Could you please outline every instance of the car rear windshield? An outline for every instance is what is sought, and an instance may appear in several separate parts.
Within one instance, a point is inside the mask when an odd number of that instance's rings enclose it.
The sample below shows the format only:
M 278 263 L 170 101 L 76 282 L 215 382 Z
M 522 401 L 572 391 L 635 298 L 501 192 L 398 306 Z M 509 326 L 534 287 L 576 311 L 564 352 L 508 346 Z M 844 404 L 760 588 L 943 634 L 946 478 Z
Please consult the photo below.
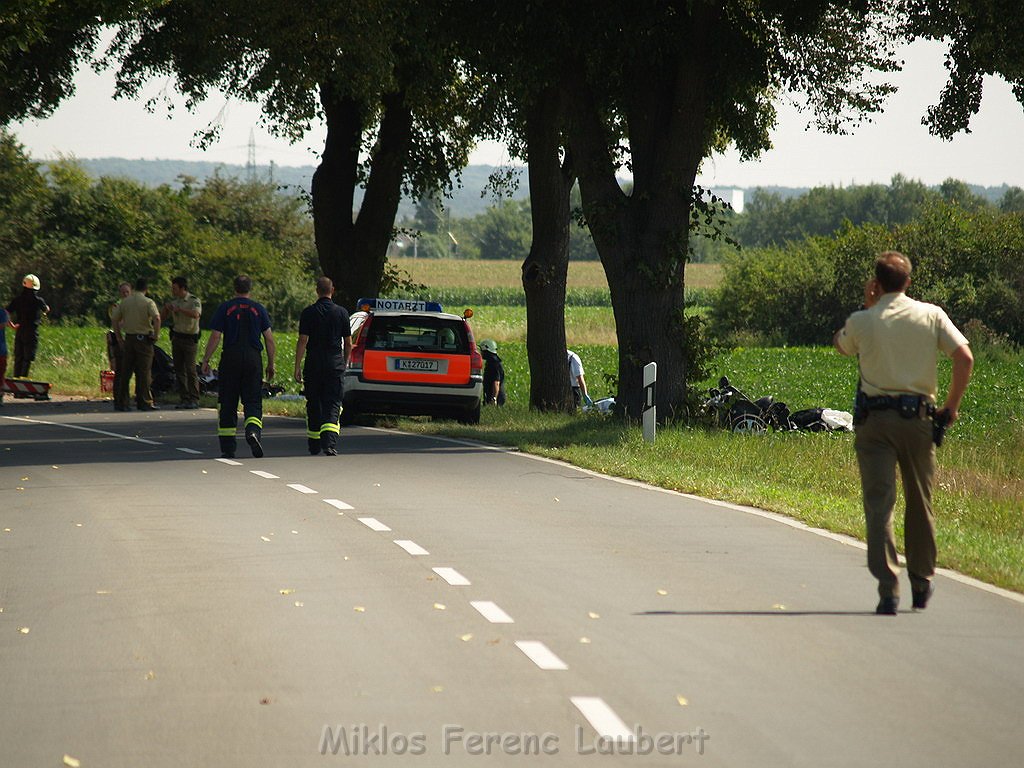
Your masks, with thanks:
M 373 350 L 469 354 L 469 345 L 465 327 L 463 321 L 436 317 L 405 317 L 401 316 L 389 317 L 375 316 L 370 326 L 367 341 L 367 348 Z

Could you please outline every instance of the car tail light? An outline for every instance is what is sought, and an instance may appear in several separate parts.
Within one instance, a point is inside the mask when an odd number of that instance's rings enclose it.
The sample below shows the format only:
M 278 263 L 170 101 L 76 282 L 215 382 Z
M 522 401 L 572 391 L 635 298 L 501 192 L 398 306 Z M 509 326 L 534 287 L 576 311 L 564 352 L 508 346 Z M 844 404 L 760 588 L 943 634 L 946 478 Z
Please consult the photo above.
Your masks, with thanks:
M 466 329 L 469 343 L 470 355 L 471 375 L 482 375 L 484 365 L 481 353 L 478 348 L 472 331 L 468 323 L 466 323 Z
M 366 340 L 368 336 L 368 331 L 372 322 L 372 315 L 368 315 L 358 331 L 349 356 L 348 366 L 349 370 L 362 371 L 363 367 L 366 344 Z

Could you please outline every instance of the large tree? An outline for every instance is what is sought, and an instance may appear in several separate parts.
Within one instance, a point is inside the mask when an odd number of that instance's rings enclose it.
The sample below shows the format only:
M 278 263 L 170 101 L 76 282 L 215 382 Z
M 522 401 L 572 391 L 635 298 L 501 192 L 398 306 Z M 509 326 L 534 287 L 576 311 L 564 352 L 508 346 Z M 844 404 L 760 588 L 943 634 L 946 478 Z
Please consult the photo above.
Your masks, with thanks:
M 558 44 L 573 16 L 563 4 L 522 0 L 482 0 L 465 13 L 462 54 L 487 85 L 491 135 L 505 142 L 511 155 L 528 162 L 532 239 L 521 270 L 527 313 L 527 351 L 530 370 L 530 406 L 542 410 L 568 410 L 574 407 L 569 384 L 565 329 L 565 299 L 567 282 L 571 219 L 570 195 L 577 177 L 565 133 L 567 102 L 560 69 L 563 59 Z
M 827 130 L 840 131 L 846 120 L 878 109 L 890 87 L 866 82 L 867 71 L 895 69 L 889 44 L 894 31 L 886 26 L 885 3 L 872 0 L 844 3 L 819 0 L 782 1 L 642 0 L 627 5 L 611 0 L 591 4 L 587 15 L 580 16 L 571 36 L 552 42 L 562 53 L 569 110 L 568 135 L 580 184 L 584 210 L 609 282 L 619 341 L 618 401 L 630 417 L 638 417 L 642 408 L 642 369 L 647 362 L 658 363 L 660 415 L 677 415 L 685 408 L 692 339 L 691 325 L 684 316 L 684 270 L 691 227 L 707 223 L 708 211 L 693 185 L 702 160 L 732 141 L 748 159 L 770 146 L 768 131 L 775 119 L 773 101 L 785 92 L 800 94 L 815 111 L 816 122 Z M 632 187 L 626 190 L 616 177 L 622 167 L 632 173 Z
M 77 0 L 70 2 L 55 0 L 5 0 L 0 7 L 0 126 L 27 118 L 44 118 L 53 112 L 63 99 L 74 93 L 74 77 L 79 67 L 87 61 L 95 48 L 105 21 L 117 17 L 118 13 L 135 3 L 110 0 Z
M 336 301 L 351 307 L 360 296 L 374 295 L 380 290 L 397 208 L 403 191 L 414 196 L 450 186 L 450 177 L 465 165 L 473 133 L 473 90 L 451 52 L 452 42 L 444 24 L 446 0 L 313 0 L 300 6 L 268 0 L 169 0 L 141 13 L 121 28 L 109 59 L 119 64 L 118 93 L 136 96 L 149 77 L 169 74 L 192 106 L 216 88 L 232 97 L 261 103 L 269 129 L 297 141 L 315 119 L 323 119 L 327 128 L 326 142 L 312 184 L 312 204 L 320 266 L 337 284 Z M 358 213 L 354 213 L 356 188 L 366 189 Z M 206 140 L 217 136 L 214 124 Z
M 947 139 L 962 131 L 969 132 L 970 119 L 980 110 L 985 75 L 1000 75 L 1010 84 L 1018 101 L 1024 106 L 1024 32 L 1017 21 L 1021 8 L 1019 0 L 905 0 L 908 23 L 907 32 L 910 39 L 922 38 L 942 41 L 949 46 L 945 62 L 949 78 L 940 95 L 938 103 L 930 108 L 923 120 L 932 133 Z

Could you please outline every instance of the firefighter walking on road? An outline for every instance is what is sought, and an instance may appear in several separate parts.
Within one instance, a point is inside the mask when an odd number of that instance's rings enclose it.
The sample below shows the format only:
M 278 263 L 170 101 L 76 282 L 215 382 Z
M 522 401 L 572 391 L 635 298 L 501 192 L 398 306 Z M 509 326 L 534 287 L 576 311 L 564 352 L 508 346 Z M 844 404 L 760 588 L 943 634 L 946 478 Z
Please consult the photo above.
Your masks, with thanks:
M 245 438 L 250 447 L 253 457 L 260 458 L 264 455 L 262 444 L 262 350 L 265 342 L 267 352 L 266 375 L 268 381 L 274 380 L 276 347 L 269 316 L 265 307 L 249 297 L 253 281 L 246 275 L 239 275 L 234 282 L 235 297 L 221 304 L 215 312 L 211 322 L 211 331 L 203 358 L 203 374 L 209 375 L 211 358 L 223 337 L 224 344 L 218 368 L 219 418 L 218 434 L 222 458 L 234 458 L 237 444 L 236 440 L 239 399 L 243 406 Z
M 294 379 L 303 384 L 306 398 L 308 450 L 311 455 L 324 454 L 330 456 L 337 455 L 336 443 L 339 432 L 339 422 L 343 389 L 343 377 L 347 358 L 351 350 L 350 318 L 348 312 L 333 301 L 334 285 L 330 278 L 322 275 L 316 283 L 317 301 L 302 311 L 299 323 L 299 335 L 296 347 Z

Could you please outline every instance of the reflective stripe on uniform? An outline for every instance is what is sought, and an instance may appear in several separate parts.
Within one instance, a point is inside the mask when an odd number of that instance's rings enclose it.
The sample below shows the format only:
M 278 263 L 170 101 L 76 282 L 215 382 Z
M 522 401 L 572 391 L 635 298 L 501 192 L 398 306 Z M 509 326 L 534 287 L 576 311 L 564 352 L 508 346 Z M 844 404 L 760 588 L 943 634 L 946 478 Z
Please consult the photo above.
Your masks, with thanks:
M 324 424 L 320 430 L 320 434 L 327 432 L 340 433 L 340 428 L 338 424 Z
M 218 436 L 224 437 L 231 436 L 235 436 L 236 432 L 236 427 L 218 427 Z
M 318 439 L 319 437 L 319 432 L 313 431 L 307 429 L 307 433 L 306 431 L 307 438 L 312 439 Z
M 247 417 L 243 425 L 247 428 L 251 426 L 254 426 L 262 430 L 262 422 L 260 418 L 256 417 Z

